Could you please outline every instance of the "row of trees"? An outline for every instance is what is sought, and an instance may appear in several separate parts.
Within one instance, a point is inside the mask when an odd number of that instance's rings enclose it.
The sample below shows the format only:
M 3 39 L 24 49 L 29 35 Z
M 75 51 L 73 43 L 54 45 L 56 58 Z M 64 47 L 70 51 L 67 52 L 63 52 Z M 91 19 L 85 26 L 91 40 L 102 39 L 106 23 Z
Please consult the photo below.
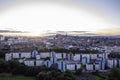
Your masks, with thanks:
M 5 45 L 4 48 L 0 49 L 0 58 L 4 58 L 5 57 L 5 53 L 8 53 L 10 50 L 10 46 Z
M 113 68 L 108 72 L 107 77 L 108 75 L 108 80 L 120 80 L 120 68 Z
M 14 75 L 15 74 L 19 74 L 27 76 L 36 76 L 39 72 L 44 71 L 46 71 L 50 68 L 45 67 L 47 66 L 35 67 L 37 66 L 33 67 L 29 67 L 23 64 L 24 63 L 19 63 L 19 62 L 15 60 L 7 61 L 3 60 L 5 59 L 0 59 L 0 73 L 10 73 Z
M 44 71 L 40 72 L 37 76 L 36 80 L 75 80 L 76 78 L 76 77 L 71 71 L 67 70 L 64 72 L 62 72 L 58 70 L 50 70 L 46 72 Z
M 111 53 L 107 56 L 110 58 L 116 58 L 120 59 L 120 54 L 118 53 Z
M 19 74 L 23 74 L 26 70 L 27 69 L 29 68 L 23 64 L 20 63 L 14 60 L 8 61 L 3 60 L 5 59 L 0 59 L 0 73 L 6 73 Z
M 69 52 L 74 53 L 98 53 L 99 51 L 98 50 L 90 49 L 83 50 L 79 50 L 79 48 L 75 49 L 70 48 L 72 49 L 59 48 L 48 49 L 44 48 L 46 49 L 40 49 L 39 52 L 51 52 L 52 51 L 60 53 L 58 52 L 62 53 L 66 52 L 64 53 L 71 53 Z
M 39 72 L 36 78 L 36 80 L 82 80 L 78 78 L 80 77 L 78 76 L 84 76 L 85 78 L 83 79 L 92 80 L 87 78 L 89 77 L 87 76 L 91 76 L 96 75 L 97 76 L 101 78 L 101 79 L 108 80 L 120 80 L 120 69 L 118 68 L 112 68 L 111 70 L 105 73 L 102 73 L 105 75 L 101 75 L 98 73 L 100 72 L 96 72 L 92 75 L 87 73 L 82 73 L 82 69 L 78 69 L 76 72 L 72 72 L 68 70 L 67 70 L 64 72 L 62 72 L 58 70 L 53 69 L 51 70 L 46 71 L 48 72 L 45 71 Z M 97 75 L 95 74 L 99 74 L 99 75 Z
M 49 68 L 45 67 L 47 66 L 35 67 L 37 66 L 31 67 L 25 66 L 25 65 L 18 62 L 14 60 L 8 61 L 3 60 L 5 59 L 0 59 L 0 73 L 10 73 L 14 75 L 21 74 L 21 75 L 30 76 L 34 76 L 35 77 L 36 75 L 36 80 L 58 80 L 56 79 L 61 80 L 75 80 L 75 76 L 72 72 L 68 70 L 64 72 L 61 71 L 57 69 L 58 68 L 54 65 L 53 65 Z M 75 74 L 80 74 L 78 72 Z
M 61 71 L 57 69 L 58 68 L 54 65 L 53 65 L 49 68 L 48 68 L 45 66 L 38 67 L 34 66 L 36 67 L 31 67 L 25 66 L 25 65 L 18 62 L 14 60 L 8 61 L 4 61 L 4 59 L 0 59 L 0 73 L 10 73 L 14 75 L 17 74 L 19 74 L 27 76 L 32 76 L 36 77 L 36 80 L 76 80 L 76 77 L 81 75 L 83 74 L 82 72 L 82 68 L 77 70 L 76 72 L 72 72 L 68 70 L 67 70 L 64 72 Z M 120 73 L 120 69 L 118 68 L 114 68 L 112 69 L 105 74 L 107 74 L 106 76 L 107 80 L 120 80 L 120 75 L 119 77 Z

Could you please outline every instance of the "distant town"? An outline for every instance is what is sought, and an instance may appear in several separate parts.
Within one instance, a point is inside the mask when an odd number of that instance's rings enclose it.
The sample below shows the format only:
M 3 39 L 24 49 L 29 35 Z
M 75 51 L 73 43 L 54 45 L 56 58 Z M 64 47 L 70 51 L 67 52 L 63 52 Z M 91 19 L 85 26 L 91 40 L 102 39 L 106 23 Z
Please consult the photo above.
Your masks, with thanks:
M 53 66 L 63 72 L 69 70 L 73 72 L 78 71 L 76 70 L 82 69 L 82 72 L 88 73 L 92 73 L 96 72 L 105 73 L 109 71 L 113 68 L 120 68 L 120 37 L 112 36 L 75 36 L 67 35 L 57 34 L 52 36 L 38 37 L 23 37 L 15 36 L 11 37 L 7 36 L 0 36 L 0 49 L 1 51 L 5 51 L 5 53 L 4 57 L 5 61 L 9 61 L 13 60 L 17 61 L 22 64 L 29 67 L 38 67 L 45 66 L 49 69 L 52 65 Z M 91 79 L 89 80 L 93 80 L 95 79 Z M 82 79 L 77 79 L 80 80 Z

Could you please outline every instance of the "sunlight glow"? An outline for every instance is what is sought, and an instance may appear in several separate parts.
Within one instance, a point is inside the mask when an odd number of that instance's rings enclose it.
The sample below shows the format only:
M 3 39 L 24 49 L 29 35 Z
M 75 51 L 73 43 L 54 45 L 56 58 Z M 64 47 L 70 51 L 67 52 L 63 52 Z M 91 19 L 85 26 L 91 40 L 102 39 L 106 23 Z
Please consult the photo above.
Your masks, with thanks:
M 84 10 L 69 6 L 64 6 L 59 4 L 43 3 L 37 3 L 33 4 L 28 4 L 11 8 L 6 12 L 4 12 L 0 13 L 0 28 L 4 27 L 4 29 L 11 28 L 15 30 L 24 31 L 28 31 L 32 33 L 34 35 L 38 35 L 48 31 L 53 31 L 51 32 L 60 31 L 85 31 L 96 32 L 104 29 L 109 28 L 109 26 L 113 27 L 107 23 L 103 20 L 100 19 L 100 18 L 85 11 Z

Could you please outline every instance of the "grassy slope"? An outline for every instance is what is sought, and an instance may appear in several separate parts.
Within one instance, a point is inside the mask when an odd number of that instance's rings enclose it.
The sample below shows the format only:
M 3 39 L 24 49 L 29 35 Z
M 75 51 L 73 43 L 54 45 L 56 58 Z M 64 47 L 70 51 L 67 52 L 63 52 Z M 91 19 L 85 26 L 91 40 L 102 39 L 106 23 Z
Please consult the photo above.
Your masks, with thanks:
M 106 80 L 102 78 L 97 76 L 94 76 L 96 80 Z
M 108 75 L 105 73 L 97 73 L 97 75 L 94 75 L 95 79 L 98 80 L 107 80 L 103 78 Z M 101 77 L 100 78 L 100 76 L 101 76 Z
M 0 80 L 36 80 L 32 77 L 28 77 L 22 76 L 15 76 L 13 77 L 0 77 Z

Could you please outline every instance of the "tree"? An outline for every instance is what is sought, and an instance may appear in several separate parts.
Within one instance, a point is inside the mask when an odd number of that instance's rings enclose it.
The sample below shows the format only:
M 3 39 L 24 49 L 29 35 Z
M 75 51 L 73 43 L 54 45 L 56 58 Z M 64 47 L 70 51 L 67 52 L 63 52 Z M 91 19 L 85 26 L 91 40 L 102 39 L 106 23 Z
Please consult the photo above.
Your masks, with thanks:
M 0 73 L 5 72 L 6 68 L 5 70 L 6 66 L 6 61 L 5 63 L 4 59 L 0 59 Z
M 61 70 L 50 69 L 46 71 L 43 71 L 39 72 L 36 78 L 36 80 L 75 80 L 75 76 L 72 72 L 68 70 L 64 72 L 59 71 Z
M 66 70 L 64 74 L 64 80 L 75 80 L 75 76 L 70 70 Z
M 25 74 L 23 73 L 27 70 L 27 66 L 25 66 L 25 65 L 18 62 L 14 60 L 8 61 L 3 60 L 5 59 L 0 59 L 0 73 L 5 73 L 3 72 L 7 73 L 20 74 Z
M 81 75 L 82 73 L 82 68 L 78 68 L 80 69 L 76 70 L 75 74 L 77 75 Z
M 18 68 L 17 69 L 17 73 L 20 74 L 25 74 L 25 73 L 28 68 L 27 66 L 23 64 L 19 64 Z
M 18 67 L 20 63 L 18 61 L 14 60 L 10 60 L 9 62 L 8 60 L 9 66 L 12 68 L 10 69 Z
M 4 49 L 0 49 L 0 58 L 4 58 L 3 59 L 5 58 L 5 54 L 9 52 L 9 48 L 2 48 Z
M 47 80 L 45 78 L 47 77 L 48 79 L 48 74 L 45 72 L 40 72 L 37 76 L 36 80 Z
M 28 67 L 28 68 L 25 73 L 26 76 L 35 76 L 40 72 L 40 68 L 38 67 Z
M 27 66 L 18 62 L 19 61 L 12 60 L 10 61 L 5 62 L 8 64 L 6 69 L 8 73 L 9 72 L 10 72 L 14 74 L 24 74 L 26 72 L 27 68 Z
M 65 76 L 64 78 L 64 74 L 60 74 L 60 75 L 56 77 L 56 80 L 64 80 Z
M 120 80 L 120 69 L 118 68 L 112 68 L 108 74 L 108 80 Z
M 51 65 L 50 69 L 55 70 L 59 69 L 58 68 L 58 64 L 55 63 Z

